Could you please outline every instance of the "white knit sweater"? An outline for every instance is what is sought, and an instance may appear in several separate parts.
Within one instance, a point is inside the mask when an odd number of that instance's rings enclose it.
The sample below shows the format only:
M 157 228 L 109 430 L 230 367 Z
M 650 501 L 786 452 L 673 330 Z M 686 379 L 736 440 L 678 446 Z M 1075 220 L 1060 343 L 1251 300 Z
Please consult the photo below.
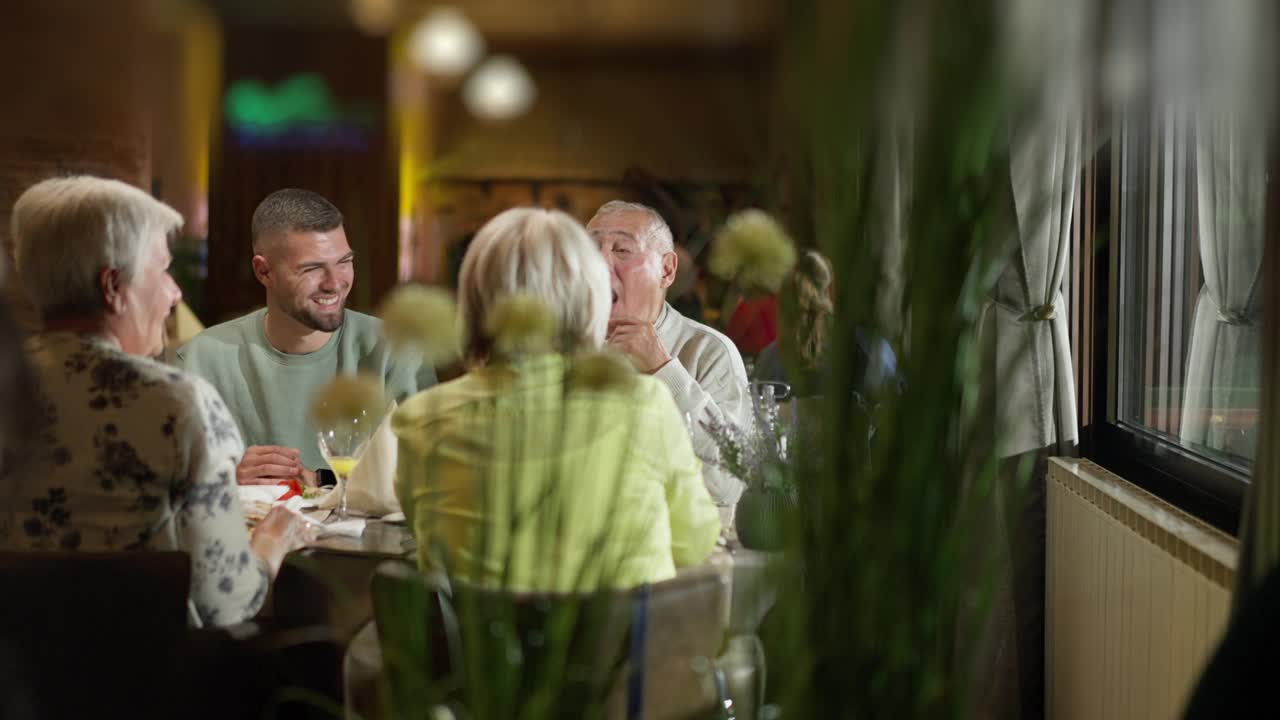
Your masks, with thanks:
M 717 466 L 718 451 L 715 443 L 705 427 L 706 423 L 730 424 L 742 427 L 750 422 L 750 404 L 744 363 L 736 347 L 724 334 L 687 318 L 665 303 L 654 330 L 673 359 L 653 374 L 669 388 L 679 409 L 691 423 L 691 435 L 695 452 L 704 462 L 703 477 L 712 499 L 721 509 L 722 522 L 728 525 L 732 520 L 733 508 L 744 488 L 743 483 Z

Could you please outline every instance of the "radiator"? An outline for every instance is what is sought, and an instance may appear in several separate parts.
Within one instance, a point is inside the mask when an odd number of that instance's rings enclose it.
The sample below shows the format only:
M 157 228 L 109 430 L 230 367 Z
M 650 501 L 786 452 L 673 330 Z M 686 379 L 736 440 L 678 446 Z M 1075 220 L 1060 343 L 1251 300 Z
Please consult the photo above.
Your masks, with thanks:
M 1203 666 L 1215 648 L 1227 623 L 1237 550 L 1236 541 L 1091 462 L 1056 457 L 1050 461 L 1047 494 L 1046 653 L 1046 703 L 1049 720 L 1167 719 L 1178 718 Z

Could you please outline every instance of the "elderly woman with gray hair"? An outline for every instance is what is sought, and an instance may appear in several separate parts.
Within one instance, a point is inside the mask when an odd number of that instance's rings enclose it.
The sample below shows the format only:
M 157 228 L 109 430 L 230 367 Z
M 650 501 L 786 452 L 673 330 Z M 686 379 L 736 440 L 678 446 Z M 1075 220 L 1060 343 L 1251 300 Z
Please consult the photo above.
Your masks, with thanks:
M 458 294 L 469 373 L 409 398 L 395 413 L 391 426 L 399 439 L 397 491 L 418 543 L 420 565 L 470 583 L 522 591 L 565 592 L 627 587 L 673 578 L 676 567 L 699 563 L 710 554 L 720 531 L 719 515 L 702 481 L 699 463 L 670 391 L 656 379 L 636 373 L 625 359 L 596 354 L 603 345 L 612 301 L 607 265 L 580 224 L 562 212 L 520 207 L 497 215 L 478 232 L 462 261 Z M 549 325 L 552 338 L 543 346 L 513 342 Z M 547 311 L 540 322 L 530 308 Z
M 24 191 L 12 209 L 12 235 L 16 244 L 16 273 L 44 322 L 41 330 L 26 341 L 24 351 L 36 383 L 38 401 L 29 414 L 34 439 L 21 449 L 10 448 L 0 468 L 0 549 L 38 551 L 184 550 L 192 559 L 190 602 L 193 625 L 225 625 L 256 614 L 286 553 L 299 545 L 307 532 L 299 516 L 279 508 L 248 534 L 236 491 L 234 471 L 244 449 L 235 424 L 215 390 L 201 379 L 150 360 L 162 350 L 165 318 L 182 295 L 169 273 L 168 237 L 183 225 L 180 214 L 134 187 L 112 180 L 80 176 L 46 180 Z

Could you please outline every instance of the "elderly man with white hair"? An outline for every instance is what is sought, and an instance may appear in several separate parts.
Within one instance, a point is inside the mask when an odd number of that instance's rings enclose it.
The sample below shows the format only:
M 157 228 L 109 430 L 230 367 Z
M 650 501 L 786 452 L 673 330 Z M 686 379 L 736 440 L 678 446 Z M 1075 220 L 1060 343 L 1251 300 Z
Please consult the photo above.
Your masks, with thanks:
M 660 214 L 646 205 L 613 200 L 600 208 L 586 226 L 609 265 L 612 301 L 607 344 L 629 356 L 639 370 L 652 375 L 667 386 L 690 426 L 695 450 L 701 458 L 717 458 L 717 448 L 707 426 L 742 426 L 750 422 L 750 407 L 744 363 L 734 344 L 720 332 L 681 315 L 666 300 L 667 290 L 675 281 L 678 264 L 672 233 Z M 727 527 L 732 519 L 733 509 L 743 489 L 742 482 L 710 463 L 704 469 L 704 479 Z

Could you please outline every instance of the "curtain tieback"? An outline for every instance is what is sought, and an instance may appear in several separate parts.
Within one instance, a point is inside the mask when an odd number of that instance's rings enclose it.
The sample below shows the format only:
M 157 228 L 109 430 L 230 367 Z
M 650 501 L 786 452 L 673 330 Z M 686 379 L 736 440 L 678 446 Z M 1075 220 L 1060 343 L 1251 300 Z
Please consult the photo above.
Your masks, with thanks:
M 1045 322 L 1057 318 L 1057 301 L 1061 299 L 1061 294 L 1055 294 L 1055 299 L 1045 304 L 1028 308 L 990 296 L 987 302 L 1002 309 L 1011 315 L 1016 317 L 1018 322 Z
M 1046 304 L 1034 307 L 1023 313 L 1018 319 L 1019 322 L 1042 322 L 1051 320 L 1056 317 L 1056 308 L 1053 302 Z
M 1219 322 L 1234 326 L 1250 326 L 1256 324 L 1256 319 L 1253 313 L 1247 311 L 1224 309 L 1219 309 L 1217 313 L 1217 318 Z

